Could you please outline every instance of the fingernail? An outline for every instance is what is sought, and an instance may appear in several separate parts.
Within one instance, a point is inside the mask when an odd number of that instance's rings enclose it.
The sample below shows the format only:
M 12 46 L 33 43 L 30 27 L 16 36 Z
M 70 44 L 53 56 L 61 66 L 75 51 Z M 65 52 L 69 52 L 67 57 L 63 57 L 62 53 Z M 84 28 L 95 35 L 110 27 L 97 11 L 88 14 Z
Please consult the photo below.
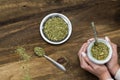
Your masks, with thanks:
M 83 52 L 81 53 L 82 57 L 86 57 L 86 53 Z
M 90 41 L 88 39 L 87 43 L 90 44 Z
M 105 35 L 105 41 L 106 39 L 109 43 L 110 39 L 106 36 Z
M 90 42 L 94 40 L 94 38 L 92 38 L 89 40 Z

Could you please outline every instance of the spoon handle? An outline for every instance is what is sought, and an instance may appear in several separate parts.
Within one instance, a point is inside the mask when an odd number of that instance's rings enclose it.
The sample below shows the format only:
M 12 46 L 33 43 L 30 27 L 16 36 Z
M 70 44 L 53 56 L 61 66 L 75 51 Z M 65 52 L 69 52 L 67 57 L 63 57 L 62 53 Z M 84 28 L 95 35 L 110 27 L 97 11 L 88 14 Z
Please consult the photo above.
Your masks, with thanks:
M 44 56 L 44 57 L 55 65 L 55 66 L 64 71 L 66 71 L 65 67 L 57 62 L 51 58 L 45 55 Z
M 91 23 L 93 30 L 94 34 L 95 42 L 97 42 L 97 33 L 96 28 L 93 21 L 92 23 L 91 21 Z

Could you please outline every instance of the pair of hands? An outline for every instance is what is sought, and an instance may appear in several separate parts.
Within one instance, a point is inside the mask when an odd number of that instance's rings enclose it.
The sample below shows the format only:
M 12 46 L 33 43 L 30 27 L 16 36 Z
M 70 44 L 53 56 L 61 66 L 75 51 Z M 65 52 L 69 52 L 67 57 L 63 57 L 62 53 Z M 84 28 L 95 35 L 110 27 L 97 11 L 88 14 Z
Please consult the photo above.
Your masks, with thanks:
M 111 77 L 110 72 L 114 77 L 117 71 L 120 67 L 118 63 L 117 47 L 117 45 L 111 42 L 109 38 L 107 37 L 104 38 L 111 44 L 113 50 L 113 54 L 111 60 L 105 65 L 101 65 L 95 64 L 90 61 L 86 55 L 87 52 L 86 51 L 89 44 L 93 39 L 89 39 L 86 43 L 84 43 L 78 53 L 78 54 L 80 61 L 80 66 L 84 69 L 98 77 L 100 80 L 104 80 L 111 79 Z

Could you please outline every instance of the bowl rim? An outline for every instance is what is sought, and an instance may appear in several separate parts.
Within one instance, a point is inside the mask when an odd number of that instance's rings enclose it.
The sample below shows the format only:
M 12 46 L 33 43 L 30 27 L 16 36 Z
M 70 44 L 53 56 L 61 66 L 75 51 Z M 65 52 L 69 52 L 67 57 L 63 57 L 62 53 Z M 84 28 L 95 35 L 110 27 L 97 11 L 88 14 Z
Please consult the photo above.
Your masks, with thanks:
M 93 62 L 97 64 L 105 64 L 106 63 L 111 59 L 112 55 L 112 48 L 109 42 L 104 39 L 100 38 L 98 38 L 98 42 L 102 42 L 102 43 L 106 44 L 109 49 L 109 53 L 106 59 L 102 60 L 98 60 L 93 57 L 91 53 L 91 49 L 95 41 L 94 39 L 89 45 L 87 49 L 87 54 L 89 59 Z
M 61 44 L 67 41 L 70 37 L 72 33 L 72 25 L 69 19 L 64 15 L 60 13 L 51 13 L 47 15 L 42 19 L 42 20 L 40 24 L 40 28 L 38 29 L 40 29 L 40 33 L 43 39 L 47 42 L 51 44 L 56 44 L 54 45 L 59 44 Z M 54 17 L 57 16 L 61 18 L 67 23 L 68 27 L 68 34 L 66 38 L 58 42 L 52 41 L 50 40 L 44 35 L 43 28 L 44 23 L 51 17 Z

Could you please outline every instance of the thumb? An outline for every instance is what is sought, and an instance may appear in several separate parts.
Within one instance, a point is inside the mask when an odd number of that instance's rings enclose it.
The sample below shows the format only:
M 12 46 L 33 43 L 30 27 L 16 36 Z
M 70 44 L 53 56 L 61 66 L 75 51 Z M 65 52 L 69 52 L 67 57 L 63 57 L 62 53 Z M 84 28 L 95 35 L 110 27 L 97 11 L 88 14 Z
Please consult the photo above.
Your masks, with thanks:
M 106 41 L 111 42 L 108 36 L 105 36 L 105 40 L 108 40 Z
M 81 54 L 85 61 L 92 67 L 96 66 L 95 65 L 94 63 L 90 61 L 86 54 L 87 53 L 82 52 L 82 54 Z

